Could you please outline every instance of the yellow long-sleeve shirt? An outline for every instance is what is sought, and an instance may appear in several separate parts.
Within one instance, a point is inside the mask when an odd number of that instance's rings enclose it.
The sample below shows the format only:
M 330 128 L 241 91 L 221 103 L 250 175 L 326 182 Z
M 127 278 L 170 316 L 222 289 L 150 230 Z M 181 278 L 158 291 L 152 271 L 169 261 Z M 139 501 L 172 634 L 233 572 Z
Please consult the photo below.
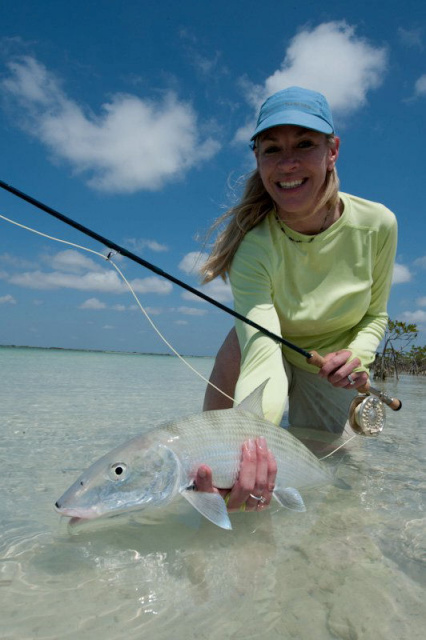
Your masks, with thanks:
M 298 233 L 283 225 L 286 235 L 272 212 L 245 236 L 233 259 L 230 276 L 236 311 L 308 351 L 315 349 L 322 355 L 341 349 L 348 349 L 361 360 L 363 370 L 367 369 L 373 360 L 387 323 L 387 302 L 391 284 L 397 237 L 397 226 L 394 214 L 381 204 L 371 202 L 345 193 L 339 193 L 345 209 L 338 221 L 311 241 L 311 237 Z M 266 417 L 278 424 L 285 409 L 288 388 L 282 358 L 282 352 L 289 362 L 308 371 L 316 371 L 301 355 L 275 342 L 241 321 L 237 321 L 236 326 L 242 354 L 241 371 L 237 385 L 235 398 L 238 403 L 266 379 L 271 378 L 264 392 L 263 406 Z

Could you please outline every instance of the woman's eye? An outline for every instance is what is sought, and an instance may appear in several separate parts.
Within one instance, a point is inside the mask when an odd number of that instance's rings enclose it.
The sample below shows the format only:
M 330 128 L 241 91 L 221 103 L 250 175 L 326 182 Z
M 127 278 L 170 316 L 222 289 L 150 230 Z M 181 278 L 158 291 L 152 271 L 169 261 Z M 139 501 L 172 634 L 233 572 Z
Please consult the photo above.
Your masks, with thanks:
M 270 155 L 279 151 L 278 147 L 274 146 L 270 146 L 263 149 L 263 154 L 266 155 Z
M 303 140 L 299 142 L 297 146 L 300 149 L 308 149 L 313 147 L 314 145 L 313 141 L 309 140 Z

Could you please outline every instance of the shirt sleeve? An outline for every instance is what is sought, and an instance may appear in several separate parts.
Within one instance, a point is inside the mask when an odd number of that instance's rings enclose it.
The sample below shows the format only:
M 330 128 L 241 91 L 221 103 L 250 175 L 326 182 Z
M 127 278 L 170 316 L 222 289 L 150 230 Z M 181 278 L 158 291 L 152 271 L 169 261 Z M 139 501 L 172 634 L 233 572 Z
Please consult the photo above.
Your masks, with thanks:
M 353 357 L 358 357 L 361 361 L 361 367 L 357 370 L 368 370 L 369 365 L 374 361 L 378 346 L 384 335 L 388 319 L 387 306 L 393 275 L 393 270 L 397 244 L 397 222 L 395 216 L 391 213 L 391 222 L 379 235 L 377 253 L 372 275 L 371 299 L 368 311 L 352 331 L 352 339 L 347 348 L 352 351 Z
M 277 343 L 254 328 L 237 319 L 236 328 L 241 350 L 241 369 L 235 392 L 235 402 L 239 403 L 266 380 L 269 380 L 263 395 L 263 409 L 265 417 L 276 424 L 280 423 L 287 402 L 288 384 L 283 363 L 281 346 Z M 280 322 L 273 303 L 271 280 L 268 270 L 269 259 L 264 247 L 248 234 L 240 246 L 232 264 L 230 279 L 234 297 L 235 309 L 240 313 L 275 334 L 281 336 Z

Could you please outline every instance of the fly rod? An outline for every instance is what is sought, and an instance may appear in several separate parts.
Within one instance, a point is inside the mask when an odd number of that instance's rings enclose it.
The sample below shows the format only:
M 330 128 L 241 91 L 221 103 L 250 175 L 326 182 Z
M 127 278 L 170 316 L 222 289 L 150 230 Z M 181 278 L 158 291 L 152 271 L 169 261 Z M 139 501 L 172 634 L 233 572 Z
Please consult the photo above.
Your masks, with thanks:
M 321 368 L 325 362 L 323 358 L 314 351 L 310 352 L 269 331 L 269 330 L 191 286 L 105 237 L 16 188 L 0 180 L 0 187 L 21 199 L 90 237 L 112 250 L 168 280 L 191 293 L 259 331 L 276 342 L 280 343 L 305 357 L 309 363 Z M 377 396 L 393 410 L 399 410 L 402 405 L 400 400 L 388 397 L 379 390 L 375 389 L 368 383 L 357 390 L 363 393 L 370 393 Z

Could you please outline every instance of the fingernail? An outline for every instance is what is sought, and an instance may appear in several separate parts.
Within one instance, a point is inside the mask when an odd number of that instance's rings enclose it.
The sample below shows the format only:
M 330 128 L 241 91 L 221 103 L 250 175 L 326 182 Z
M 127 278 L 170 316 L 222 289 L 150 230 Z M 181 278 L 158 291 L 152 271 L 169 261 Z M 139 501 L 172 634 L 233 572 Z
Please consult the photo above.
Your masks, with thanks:
M 248 451 L 252 451 L 251 452 L 255 451 L 256 447 L 255 441 L 253 439 L 249 439 L 247 442 L 247 447 Z
M 263 437 L 259 437 L 257 440 L 257 444 L 259 448 L 259 449 L 264 450 L 267 448 L 266 439 Z
M 198 474 L 197 474 L 199 478 L 205 478 L 206 476 L 206 470 L 204 468 L 200 468 L 198 471 Z

